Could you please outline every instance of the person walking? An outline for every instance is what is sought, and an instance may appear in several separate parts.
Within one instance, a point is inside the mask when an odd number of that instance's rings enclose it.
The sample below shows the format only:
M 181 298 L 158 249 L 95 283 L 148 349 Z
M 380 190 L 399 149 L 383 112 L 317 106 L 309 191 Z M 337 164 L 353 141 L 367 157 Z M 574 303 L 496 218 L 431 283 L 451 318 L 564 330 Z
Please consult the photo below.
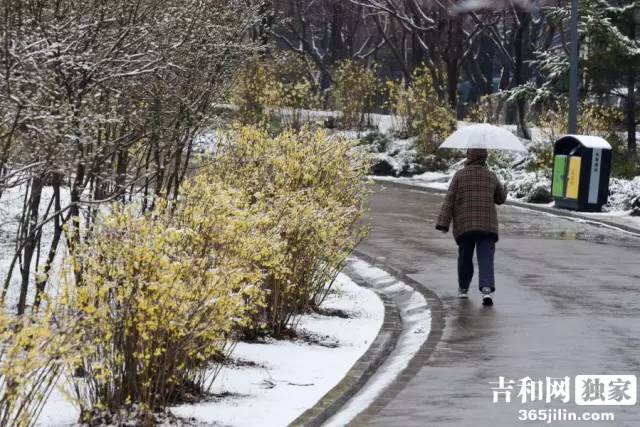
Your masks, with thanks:
M 453 222 L 453 235 L 458 246 L 458 274 L 459 298 L 466 298 L 474 274 L 473 255 L 477 251 L 479 275 L 479 288 L 483 298 L 483 305 L 489 306 L 493 305 L 493 294 L 495 290 L 494 258 L 495 244 L 499 240 L 497 206 L 506 202 L 507 193 L 505 187 L 493 172 L 486 167 L 487 149 L 472 148 L 467 150 L 467 157 L 464 167 L 453 176 L 436 224 L 436 229 L 446 233 Z

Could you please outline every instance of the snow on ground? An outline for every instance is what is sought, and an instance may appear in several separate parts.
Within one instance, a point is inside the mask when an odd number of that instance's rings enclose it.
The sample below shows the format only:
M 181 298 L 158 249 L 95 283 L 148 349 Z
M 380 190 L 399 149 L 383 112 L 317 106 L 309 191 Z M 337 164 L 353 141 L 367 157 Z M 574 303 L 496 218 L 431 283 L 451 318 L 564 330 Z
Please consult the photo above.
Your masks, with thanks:
M 340 118 L 341 113 L 339 111 L 308 109 L 296 109 L 296 114 L 297 114 L 304 118 L 309 122 Z M 390 133 L 393 129 L 393 117 L 387 114 L 370 113 L 368 117 L 371 126 L 376 128 L 380 133 Z M 214 107 L 227 110 L 237 110 L 237 107 L 231 104 L 225 103 L 216 103 Z M 291 110 L 287 108 L 278 110 L 276 109 L 268 109 L 269 111 L 284 115 L 291 114 Z
M 384 319 L 384 305 L 375 292 L 357 285 L 344 274 L 340 274 L 335 284 L 335 291 L 325 301 L 323 308 L 348 314 L 348 318 L 313 314 L 303 316 L 297 328 L 299 335 L 312 339 L 286 340 L 280 341 L 272 340 L 262 343 L 238 343 L 231 356 L 235 364 L 223 368 L 215 382 L 212 392 L 214 396 L 209 402 L 181 405 L 171 409 L 175 415 L 203 425 L 248 426 L 285 426 L 311 407 L 339 382 L 354 364 L 366 351 L 375 339 Z M 78 410 L 66 400 L 59 391 L 55 390 L 45 406 L 37 425 L 50 427 L 75 426 L 79 415 Z
M 607 212 L 595 213 L 583 212 L 582 215 L 596 219 L 606 220 L 607 221 L 618 224 L 633 227 L 640 230 L 640 216 L 630 216 L 632 210 L 626 211 L 611 211 Z
M 172 411 L 180 417 L 192 417 L 201 422 L 235 426 L 285 426 L 313 405 L 339 382 L 375 339 L 384 319 L 384 307 L 380 299 L 373 291 L 358 286 L 342 273 L 337 280 L 337 294 L 333 294 L 325 301 L 324 308 L 344 311 L 350 315 L 348 319 L 315 315 L 304 316 L 298 326 L 299 332 L 318 338 L 319 343 L 310 343 L 302 341 L 271 341 L 267 343 L 239 343 L 233 353 L 232 358 L 256 365 L 223 369 L 212 391 L 216 394 L 226 394 L 224 398 L 211 402 L 176 407 Z
M 52 392 L 44 406 L 36 424 L 37 427 L 68 427 L 80 425 L 77 422 L 80 416 L 80 412 L 78 408 L 72 404 L 70 400 L 62 393 L 60 389 L 56 388 Z
M 17 187 L 4 189 L 0 198 L 0 279 L 3 287 L 7 278 L 14 255 L 16 251 L 17 233 L 25 198 L 26 186 L 22 185 Z M 16 262 L 9 283 L 5 304 L 10 309 L 15 309 L 19 298 L 21 280 L 20 265 Z M 53 221 L 43 225 L 40 243 L 41 251 L 41 264 L 47 255 L 53 238 Z M 41 221 L 46 215 L 51 216 L 53 212 L 53 207 L 47 210 L 53 194 L 52 187 L 43 187 L 39 212 Z M 34 278 L 36 272 L 32 265 L 30 277 L 29 293 L 27 297 L 27 303 L 31 305 L 35 293 Z M 62 260 L 65 249 L 65 242 L 62 238 L 52 271 L 59 265 Z M 61 202 L 63 207 L 68 206 L 69 192 L 65 189 L 61 189 Z
M 357 274 L 371 283 L 375 288 L 392 297 L 398 304 L 403 325 L 403 329 L 393 353 L 386 360 L 360 391 L 336 414 L 323 425 L 327 427 L 336 427 L 346 425 L 371 404 L 402 372 L 427 339 L 430 332 L 431 318 L 431 312 L 423 295 L 405 283 L 398 280 L 388 273 L 361 260 L 355 260 L 351 266 Z M 397 295 L 397 299 L 392 296 Z
M 218 128 L 212 127 L 203 130 L 200 134 L 195 136 L 193 143 L 194 148 L 194 152 L 201 154 L 208 153 L 215 153 L 219 143 L 220 137 Z
M 422 174 L 409 177 L 376 176 L 369 178 L 374 178 L 379 181 L 393 181 L 423 187 L 444 190 L 448 189 L 449 183 L 453 175 L 453 172 L 426 172 Z

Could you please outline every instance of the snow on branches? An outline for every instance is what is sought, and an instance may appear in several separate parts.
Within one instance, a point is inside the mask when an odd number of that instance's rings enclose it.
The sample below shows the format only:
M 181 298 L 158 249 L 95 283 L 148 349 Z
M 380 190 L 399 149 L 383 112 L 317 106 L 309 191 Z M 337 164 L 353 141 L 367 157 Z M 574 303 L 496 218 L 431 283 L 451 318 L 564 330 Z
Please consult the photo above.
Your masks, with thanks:
M 14 185 L 28 184 L 23 222 L 33 226 L 20 226 L 16 246 L 20 256 L 23 281 L 18 311 L 24 310 L 24 299 L 32 266 L 29 252 L 40 251 L 39 235 L 46 221 L 55 222 L 58 235 L 66 222 L 71 246 L 81 238 L 81 230 L 89 230 L 93 213 L 100 203 L 140 194 L 145 208 L 160 194 L 175 193 L 189 166 L 193 139 L 204 126 L 213 103 L 220 100 L 230 71 L 254 47 L 247 40 L 247 32 L 259 19 L 257 6 L 252 1 L 232 0 L 142 0 L 30 2 L 22 0 L 2 0 L 0 18 L 2 24 L 0 102 L 0 193 Z M 40 212 L 41 190 L 47 186 L 57 187 L 57 198 L 49 203 L 57 207 L 43 217 Z M 60 200 L 60 186 L 69 194 L 68 203 Z M 81 213 L 87 224 L 80 226 Z

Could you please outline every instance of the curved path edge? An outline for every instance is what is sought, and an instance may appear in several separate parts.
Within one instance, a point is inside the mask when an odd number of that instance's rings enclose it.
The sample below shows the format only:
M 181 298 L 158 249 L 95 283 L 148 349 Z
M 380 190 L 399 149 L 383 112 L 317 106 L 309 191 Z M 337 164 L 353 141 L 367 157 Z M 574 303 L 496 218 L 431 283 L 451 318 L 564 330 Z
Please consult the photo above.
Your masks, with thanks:
M 355 417 L 349 424 L 350 426 L 369 425 L 368 421 L 374 418 L 407 384 L 426 363 L 430 359 L 442 337 L 445 326 L 444 307 L 438 295 L 400 270 L 378 261 L 357 249 L 353 254 L 358 258 L 376 267 L 403 282 L 421 294 L 425 299 L 429 308 L 431 319 L 430 331 L 428 337 L 403 370 L 385 390 L 379 395 L 369 407 Z
M 289 426 L 306 426 L 313 427 L 321 425 L 334 414 L 352 397 L 358 392 L 375 373 L 396 346 L 402 327 L 400 312 L 395 302 L 388 296 L 373 289 L 370 285 L 355 277 L 351 277 L 347 274 L 358 285 L 371 289 L 381 298 L 384 306 L 384 320 L 376 337 L 368 349 L 353 365 L 342 380 L 328 392 L 312 407 L 308 409 L 292 422 Z
M 579 212 L 569 211 L 547 206 L 543 206 L 511 200 L 507 200 L 506 205 L 540 212 L 571 219 L 578 219 L 590 223 L 607 227 L 622 230 L 640 236 L 640 228 L 635 227 L 628 225 L 580 214 Z M 438 194 L 446 194 L 446 190 L 408 183 L 394 181 L 387 179 L 378 179 L 375 177 L 371 177 L 372 180 L 379 184 L 418 191 L 427 193 Z

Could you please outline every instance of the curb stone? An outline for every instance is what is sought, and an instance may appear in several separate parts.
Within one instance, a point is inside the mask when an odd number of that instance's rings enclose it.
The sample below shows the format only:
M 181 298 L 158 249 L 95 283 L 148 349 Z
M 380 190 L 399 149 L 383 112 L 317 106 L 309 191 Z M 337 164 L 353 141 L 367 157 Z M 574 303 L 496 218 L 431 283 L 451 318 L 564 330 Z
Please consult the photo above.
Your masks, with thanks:
M 546 206 L 542 206 L 510 200 L 507 200 L 505 205 L 546 213 L 565 218 L 582 220 L 597 225 L 619 229 L 635 235 L 640 236 L 640 228 L 592 217 L 575 212 Z M 372 177 L 371 179 L 380 185 L 413 190 L 426 193 L 439 194 L 446 194 L 446 190 L 428 187 L 407 183 L 398 182 L 384 179 L 379 179 Z
M 384 320 L 378 334 L 368 349 L 356 362 L 350 369 L 342 380 L 328 392 L 311 408 L 307 410 L 292 422 L 289 426 L 306 426 L 313 427 L 320 426 L 333 415 L 352 397 L 364 386 L 386 359 L 396 346 L 402 327 L 402 323 L 399 310 L 394 301 L 386 295 L 373 289 L 370 285 L 359 278 L 349 277 L 359 285 L 373 290 L 382 300 L 384 307 Z
M 397 395 L 427 362 L 435 350 L 442 337 L 445 326 L 445 312 L 443 304 L 437 294 L 399 270 L 378 261 L 357 249 L 353 254 L 358 258 L 384 271 L 422 294 L 426 301 L 430 311 L 431 317 L 430 331 L 427 339 L 413 356 L 406 367 L 382 393 L 377 396 L 369 407 L 355 417 L 348 425 L 352 426 L 365 426 L 370 425 L 370 421 Z

